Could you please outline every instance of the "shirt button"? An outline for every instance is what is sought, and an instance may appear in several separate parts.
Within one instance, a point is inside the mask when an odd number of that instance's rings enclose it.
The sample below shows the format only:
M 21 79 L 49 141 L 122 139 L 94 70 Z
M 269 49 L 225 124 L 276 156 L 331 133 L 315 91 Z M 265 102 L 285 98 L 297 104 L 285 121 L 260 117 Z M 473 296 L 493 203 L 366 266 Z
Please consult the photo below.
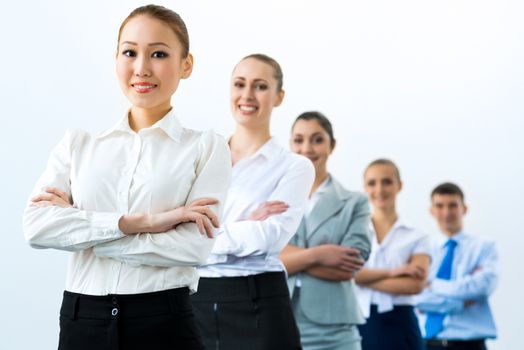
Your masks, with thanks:
M 118 314 L 118 310 L 117 308 L 113 308 L 111 312 L 112 317 L 113 316 L 116 316 Z
M 115 297 L 113 297 L 112 300 L 113 305 L 117 305 L 117 298 Z

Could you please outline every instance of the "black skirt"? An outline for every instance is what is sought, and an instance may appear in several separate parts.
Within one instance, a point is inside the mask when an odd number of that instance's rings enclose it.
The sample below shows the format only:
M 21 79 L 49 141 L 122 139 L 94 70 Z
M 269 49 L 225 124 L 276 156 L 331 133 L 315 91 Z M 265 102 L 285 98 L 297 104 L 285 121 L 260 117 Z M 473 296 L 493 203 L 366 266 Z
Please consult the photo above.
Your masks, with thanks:
M 381 313 L 377 313 L 377 305 L 371 305 L 370 313 L 370 317 L 366 320 L 366 324 L 359 326 L 359 330 L 362 338 L 362 350 L 423 350 L 424 347 L 418 322 L 412 306 L 406 305 L 396 305 L 392 311 Z
M 299 332 L 293 315 L 284 272 L 270 272 L 257 275 L 242 277 L 201 278 L 199 283 L 198 292 L 191 297 L 197 321 L 207 350 L 292 350 L 301 349 Z
M 136 350 L 153 349 L 158 350 L 167 349 L 171 350 L 204 349 L 200 334 L 196 325 L 187 287 L 158 292 L 139 294 L 96 296 L 84 295 L 65 291 L 60 314 L 60 325 L 59 350 L 91 350 L 95 349 L 106 350 Z

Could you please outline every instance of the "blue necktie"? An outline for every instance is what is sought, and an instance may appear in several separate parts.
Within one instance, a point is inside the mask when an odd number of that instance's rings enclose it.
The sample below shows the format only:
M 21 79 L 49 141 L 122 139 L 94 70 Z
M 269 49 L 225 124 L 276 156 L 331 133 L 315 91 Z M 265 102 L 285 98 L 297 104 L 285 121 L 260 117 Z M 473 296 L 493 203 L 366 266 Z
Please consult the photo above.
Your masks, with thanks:
M 441 279 L 448 280 L 451 278 L 452 265 L 453 261 L 454 253 L 455 247 L 456 249 L 457 242 L 453 240 L 448 240 L 446 243 L 447 250 L 445 255 L 442 261 L 436 276 Z M 445 318 L 446 314 L 444 313 L 428 312 L 426 321 L 425 325 L 426 339 L 430 339 L 435 337 L 443 328 L 443 322 Z

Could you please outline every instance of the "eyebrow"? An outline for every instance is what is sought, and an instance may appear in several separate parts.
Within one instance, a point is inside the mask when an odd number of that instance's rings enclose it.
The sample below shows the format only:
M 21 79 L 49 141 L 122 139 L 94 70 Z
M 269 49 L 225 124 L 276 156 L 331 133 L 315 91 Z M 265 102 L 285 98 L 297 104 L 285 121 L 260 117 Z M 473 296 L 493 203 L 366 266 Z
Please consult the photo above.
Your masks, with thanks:
M 259 78 L 252 80 L 255 82 L 262 82 L 267 83 L 269 82 L 264 79 Z M 245 80 L 247 79 L 241 76 L 237 76 L 233 78 L 236 79 Z
M 154 43 L 149 43 L 148 46 L 164 46 L 168 48 L 171 48 L 168 45 L 162 42 L 152 42 Z M 137 46 L 138 44 L 135 42 L 129 41 L 125 41 L 120 44 L 122 45 L 126 44 L 133 45 Z

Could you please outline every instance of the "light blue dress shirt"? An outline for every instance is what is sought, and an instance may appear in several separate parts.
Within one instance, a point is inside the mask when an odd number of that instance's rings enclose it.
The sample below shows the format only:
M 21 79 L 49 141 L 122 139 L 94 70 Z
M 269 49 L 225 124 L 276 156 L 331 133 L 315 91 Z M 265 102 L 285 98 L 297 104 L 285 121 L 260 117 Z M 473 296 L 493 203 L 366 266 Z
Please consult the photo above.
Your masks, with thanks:
M 450 280 L 441 279 L 436 277 L 438 269 L 446 252 L 445 244 L 449 237 L 441 235 L 434 241 L 432 253 L 432 261 L 429 278 L 430 285 L 417 298 L 417 308 L 420 312 L 419 318 L 422 330 L 426 318 L 424 312 L 433 312 L 446 313 L 443 330 L 436 336 L 437 339 L 460 340 L 466 340 L 492 338 L 496 338 L 496 328 L 487 298 L 495 289 L 498 278 L 497 266 L 498 262 L 498 255 L 494 242 L 460 232 L 451 238 L 457 242 L 453 263 Z

